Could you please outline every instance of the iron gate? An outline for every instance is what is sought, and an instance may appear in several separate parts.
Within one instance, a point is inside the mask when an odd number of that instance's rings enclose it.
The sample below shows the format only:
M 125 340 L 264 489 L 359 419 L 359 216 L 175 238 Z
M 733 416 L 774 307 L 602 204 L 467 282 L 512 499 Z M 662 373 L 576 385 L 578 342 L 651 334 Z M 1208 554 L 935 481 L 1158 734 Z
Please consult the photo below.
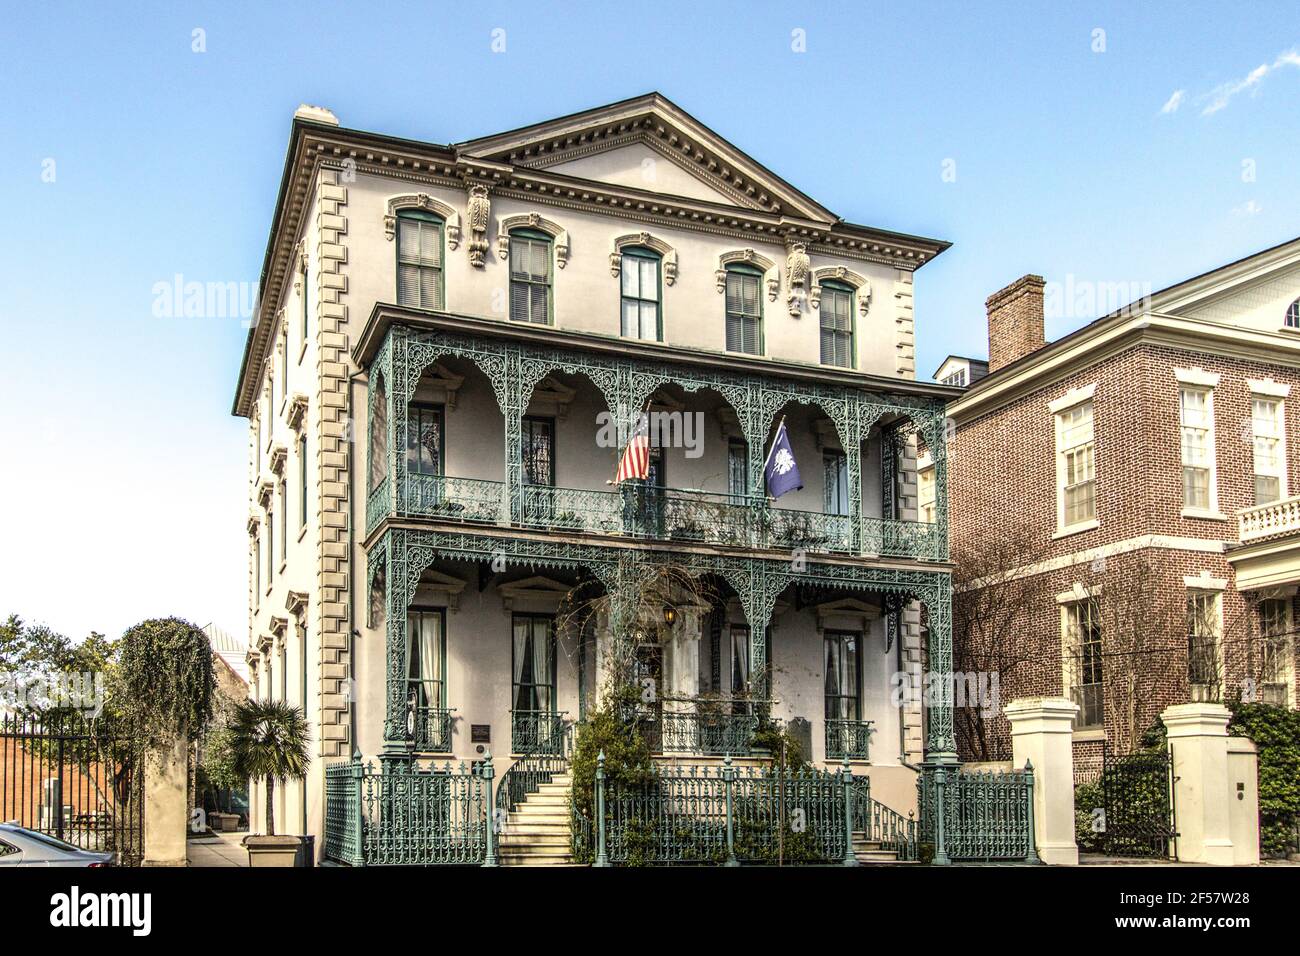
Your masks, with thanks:
M 1100 782 L 1105 812 L 1104 825 L 1098 841 L 1106 855 L 1149 858 L 1170 858 L 1174 856 L 1174 840 L 1171 755 L 1168 749 L 1146 750 L 1117 756 L 1107 745 L 1104 750 Z
M 74 712 L 58 712 L 41 715 L 0 714 L 0 822 L 14 822 L 88 850 L 115 852 L 118 865 L 139 866 L 143 856 L 143 763 L 134 749 L 121 741 L 100 736 L 94 721 Z

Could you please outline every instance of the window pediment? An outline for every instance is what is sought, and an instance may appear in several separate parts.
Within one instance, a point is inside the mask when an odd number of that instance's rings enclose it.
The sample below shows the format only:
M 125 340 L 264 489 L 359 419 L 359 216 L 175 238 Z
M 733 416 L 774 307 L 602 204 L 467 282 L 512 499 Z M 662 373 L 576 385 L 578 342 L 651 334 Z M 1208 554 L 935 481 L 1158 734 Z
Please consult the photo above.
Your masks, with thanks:
M 571 589 L 569 585 L 543 576 L 533 576 L 524 579 L 499 585 L 498 590 L 502 597 L 503 607 L 506 612 L 512 612 L 519 601 L 529 601 L 540 606 L 544 606 L 553 612 Z
M 715 273 L 717 291 L 720 295 L 726 291 L 727 267 L 733 265 L 748 265 L 763 272 L 769 301 L 775 301 L 780 291 L 780 279 L 779 270 L 775 262 L 751 248 L 724 252 L 719 258 L 719 266 Z
M 387 240 L 391 241 L 395 238 L 398 214 L 403 209 L 421 210 L 433 213 L 444 220 L 446 240 L 449 250 L 455 250 L 461 241 L 461 217 L 454 208 L 426 193 L 398 195 L 389 199 L 387 205 L 387 212 L 384 218 L 385 235 Z
M 855 289 L 859 313 L 864 317 L 868 314 L 872 290 L 870 282 L 867 278 L 843 266 L 819 268 L 813 271 L 811 288 L 809 293 L 812 309 L 820 309 L 821 286 L 824 281 L 839 281 Z
M 643 247 L 654 251 L 661 257 L 665 285 L 674 286 L 678 273 L 678 256 L 676 250 L 665 242 L 655 237 L 648 232 L 643 232 L 621 236 L 615 239 L 615 251 L 610 255 L 611 276 L 617 278 L 621 273 L 623 250 L 629 247 Z
M 524 228 L 535 229 L 551 237 L 553 241 L 557 267 L 563 269 L 567 263 L 570 252 L 570 242 L 567 230 L 536 212 L 502 218 L 498 223 L 497 232 L 497 248 L 499 257 L 504 261 L 508 260 L 510 252 L 510 233 L 514 230 Z

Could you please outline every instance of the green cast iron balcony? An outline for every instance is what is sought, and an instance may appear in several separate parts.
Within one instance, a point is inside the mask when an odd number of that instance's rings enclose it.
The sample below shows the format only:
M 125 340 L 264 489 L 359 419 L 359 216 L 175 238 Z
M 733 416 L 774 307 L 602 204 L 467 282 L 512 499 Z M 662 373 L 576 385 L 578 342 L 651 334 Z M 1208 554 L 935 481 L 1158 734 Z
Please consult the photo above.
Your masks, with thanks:
M 513 754 L 532 755 L 563 755 L 565 743 L 566 712 L 559 712 L 515 709 L 511 711 L 511 749 Z
M 659 488 L 630 481 L 617 489 L 583 489 L 526 484 L 520 490 L 519 526 L 530 528 L 726 546 L 842 554 L 859 553 L 934 560 L 942 558 L 943 539 L 937 524 L 867 517 L 857 519 L 861 539 L 855 553 L 853 516 L 773 507 L 766 498 L 677 488 Z M 499 481 L 408 473 L 400 476 L 397 515 L 482 524 L 507 524 L 505 484 Z M 390 480 L 385 477 L 367 498 L 367 534 L 380 525 L 389 506 Z
M 419 753 L 450 753 L 452 749 L 452 731 L 454 708 L 416 706 L 412 704 L 408 709 L 408 735 L 412 741 L 414 750 Z
M 749 713 L 731 713 L 694 710 L 695 711 L 666 710 L 648 719 L 647 723 L 658 722 L 658 728 L 648 727 L 652 748 L 661 753 L 684 753 L 713 756 L 741 756 L 750 754 L 758 721 L 756 716 Z
M 869 742 L 874 729 L 872 722 L 837 718 L 825 718 L 825 751 L 827 759 L 844 759 L 869 760 Z
M 480 523 L 499 523 L 503 513 L 502 483 L 488 480 L 407 473 L 402 490 L 400 506 L 403 514 Z

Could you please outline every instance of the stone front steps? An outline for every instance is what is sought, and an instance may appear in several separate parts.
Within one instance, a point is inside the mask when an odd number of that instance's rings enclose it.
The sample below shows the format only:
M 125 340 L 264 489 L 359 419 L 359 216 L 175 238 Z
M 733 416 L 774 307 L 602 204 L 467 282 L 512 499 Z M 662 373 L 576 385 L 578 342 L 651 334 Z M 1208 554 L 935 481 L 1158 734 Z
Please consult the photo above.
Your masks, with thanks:
M 571 786 L 571 774 L 567 773 L 555 775 L 551 782 L 541 785 L 538 791 L 527 796 L 509 816 L 504 830 L 498 838 L 498 856 L 500 864 L 518 866 L 573 865 L 571 855 L 569 798 Z

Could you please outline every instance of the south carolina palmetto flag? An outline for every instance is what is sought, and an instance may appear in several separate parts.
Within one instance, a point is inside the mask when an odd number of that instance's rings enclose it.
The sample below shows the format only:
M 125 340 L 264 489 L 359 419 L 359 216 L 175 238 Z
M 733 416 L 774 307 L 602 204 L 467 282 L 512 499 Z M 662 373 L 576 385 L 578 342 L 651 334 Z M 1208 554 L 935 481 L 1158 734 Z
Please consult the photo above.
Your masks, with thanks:
M 784 420 L 782 420 L 774 437 L 764 468 L 764 474 L 769 495 L 775 499 L 791 491 L 798 490 L 803 487 L 801 478 L 788 436 Z
M 628 479 L 646 480 L 649 475 L 649 435 L 648 416 L 644 412 L 637 417 L 633 433 L 620 459 L 614 484 L 618 484 Z

